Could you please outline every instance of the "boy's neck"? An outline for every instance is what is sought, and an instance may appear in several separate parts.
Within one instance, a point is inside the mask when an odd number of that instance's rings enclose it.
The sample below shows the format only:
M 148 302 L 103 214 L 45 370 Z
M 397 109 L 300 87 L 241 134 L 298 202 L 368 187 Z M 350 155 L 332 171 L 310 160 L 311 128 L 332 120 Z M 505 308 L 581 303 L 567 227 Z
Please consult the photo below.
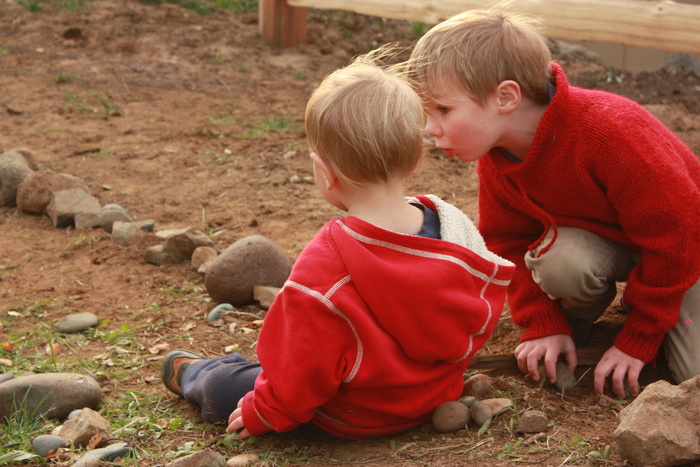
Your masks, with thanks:
M 400 179 L 384 183 L 365 184 L 359 187 L 346 188 L 346 205 L 348 209 L 348 214 L 387 230 L 400 233 L 412 235 L 416 234 L 421 230 L 424 220 L 423 212 L 418 208 L 409 204 L 404 195 L 402 180 Z
M 532 100 L 527 98 L 523 98 L 522 102 L 516 111 L 508 115 L 510 122 L 510 129 L 504 143 L 500 145 L 517 159 L 524 160 L 529 150 L 542 117 L 547 108 L 547 105 L 537 104 Z

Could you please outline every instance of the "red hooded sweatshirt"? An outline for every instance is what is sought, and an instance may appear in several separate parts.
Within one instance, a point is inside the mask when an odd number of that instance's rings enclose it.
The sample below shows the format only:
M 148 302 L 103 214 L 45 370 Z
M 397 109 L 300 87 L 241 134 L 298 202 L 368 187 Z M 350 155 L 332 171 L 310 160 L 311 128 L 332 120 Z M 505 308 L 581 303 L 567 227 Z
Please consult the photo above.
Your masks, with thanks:
M 246 395 L 242 406 L 244 423 L 251 435 L 258 436 L 271 430 L 285 432 L 309 421 L 328 432 L 341 437 L 357 439 L 400 432 L 429 421 L 433 410 L 442 403 L 458 399 L 463 387 L 463 373 L 474 354 L 490 336 L 500 316 L 507 288 L 514 268 L 511 263 L 486 250 L 483 240 L 467 217 L 456 208 L 434 197 L 420 197 L 421 202 L 439 213 L 442 240 L 394 233 L 377 227 L 354 217 L 336 218 L 325 225 L 299 256 L 288 280 L 269 310 L 258 340 L 257 351 L 263 370 L 257 379 L 254 390 Z

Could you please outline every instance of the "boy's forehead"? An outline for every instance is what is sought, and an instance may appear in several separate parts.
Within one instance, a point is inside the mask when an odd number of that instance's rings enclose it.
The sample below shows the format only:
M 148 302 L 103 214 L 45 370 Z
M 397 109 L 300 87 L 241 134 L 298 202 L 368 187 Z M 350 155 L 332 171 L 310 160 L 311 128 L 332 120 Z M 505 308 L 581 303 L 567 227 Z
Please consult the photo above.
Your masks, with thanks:
M 469 95 L 455 77 L 449 77 L 443 76 L 439 78 L 431 78 L 420 85 L 420 95 L 423 100 L 437 101 L 444 102 L 462 98 Z

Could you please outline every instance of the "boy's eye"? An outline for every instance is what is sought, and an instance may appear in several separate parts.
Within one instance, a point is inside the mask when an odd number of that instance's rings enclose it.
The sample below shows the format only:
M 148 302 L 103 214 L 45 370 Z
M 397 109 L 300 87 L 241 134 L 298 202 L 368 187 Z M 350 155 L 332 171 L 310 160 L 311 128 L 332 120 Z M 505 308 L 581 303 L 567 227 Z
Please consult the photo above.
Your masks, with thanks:
M 439 113 L 443 114 L 447 114 L 448 113 L 450 109 L 447 107 L 441 106 L 437 106 L 436 109 Z

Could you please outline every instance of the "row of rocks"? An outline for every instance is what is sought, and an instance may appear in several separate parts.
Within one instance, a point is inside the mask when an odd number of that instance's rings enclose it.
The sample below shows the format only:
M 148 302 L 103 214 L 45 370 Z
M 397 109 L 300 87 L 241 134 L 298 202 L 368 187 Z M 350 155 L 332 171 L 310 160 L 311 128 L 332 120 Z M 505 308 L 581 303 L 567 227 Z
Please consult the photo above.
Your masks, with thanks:
M 100 228 L 111 236 L 113 243 L 121 247 L 130 247 L 139 235 L 153 235 L 147 241 L 154 244 L 145 250 L 144 262 L 159 266 L 190 261 L 192 266 L 205 276 L 205 288 L 215 302 L 245 305 L 254 302 L 254 286 L 265 286 L 281 287 L 291 272 L 292 262 L 279 247 L 265 237 L 253 235 L 239 240 L 227 248 L 221 253 L 206 234 L 193 228 L 174 229 L 155 231 L 155 219 L 135 221 L 120 205 L 111 203 L 102 207 L 96 198 L 89 194 L 86 183 L 76 176 L 39 169 L 31 152 L 25 149 L 13 149 L 0 154 L 0 206 L 16 206 L 24 212 L 49 216 L 56 228 L 74 227 L 78 229 Z

